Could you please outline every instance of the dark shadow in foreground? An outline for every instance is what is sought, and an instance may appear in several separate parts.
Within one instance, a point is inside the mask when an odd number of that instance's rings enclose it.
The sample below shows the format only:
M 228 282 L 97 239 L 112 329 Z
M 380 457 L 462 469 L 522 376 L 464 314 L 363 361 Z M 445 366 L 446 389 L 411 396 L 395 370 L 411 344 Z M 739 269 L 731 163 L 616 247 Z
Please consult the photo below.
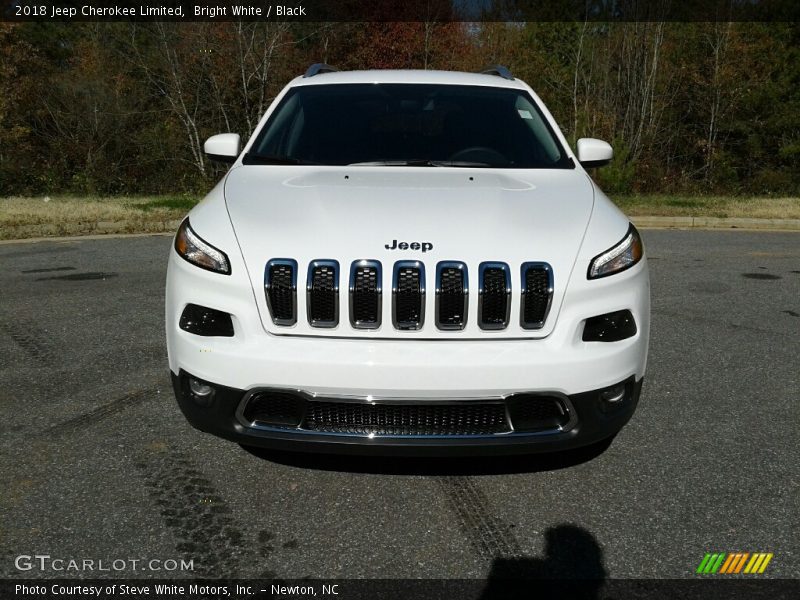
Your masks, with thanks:
M 614 438 L 609 439 L 585 448 L 542 454 L 528 454 L 505 456 L 471 456 L 452 458 L 337 455 L 338 454 L 289 452 L 242 446 L 249 453 L 264 460 L 292 467 L 329 471 L 397 475 L 488 475 L 541 472 L 568 468 L 594 459 L 607 450 Z
M 545 554 L 544 558 L 520 557 L 498 557 L 493 560 L 487 583 L 480 600 L 496 599 L 567 598 L 571 600 L 594 600 L 600 598 L 600 591 L 607 577 L 601 548 L 593 535 L 585 529 L 572 525 L 560 525 L 545 531 Z

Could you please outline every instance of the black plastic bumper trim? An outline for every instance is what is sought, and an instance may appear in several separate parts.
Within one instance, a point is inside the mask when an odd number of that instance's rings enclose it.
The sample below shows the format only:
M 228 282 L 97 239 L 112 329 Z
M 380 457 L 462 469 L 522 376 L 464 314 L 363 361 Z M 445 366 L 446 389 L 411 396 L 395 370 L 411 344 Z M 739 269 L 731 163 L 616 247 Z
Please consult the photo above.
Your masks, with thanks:
M 388 437 L 346 436 L 288 429 L 274 429 L 266 430 L 247 427 L 236 419 L 236 410 L 247 391 L 215 384 L 214 402 L 207 408 L 200 406 L 192 400 L 184 382 L 192 376 L 182 370 L 179 375 L 172 373 L 173 386 L 179 406 L 189 422 L 197 429 L 244 445 L 292 451 L 350 454 L 447 456 L 452 455 L 513 454 L 561 451 L 597 443 L 616 434 L 630 420 L 638 402 L 643 380 L 636 381 L 631 377 L 617 384 L 626 384 L 626 398 L 611 412 L 603 409 L 599 397 L 604 388 L 568 396 L 577 416 L 576 424 L 567 431 L 544 435 L 536 434 L 434 437 Z

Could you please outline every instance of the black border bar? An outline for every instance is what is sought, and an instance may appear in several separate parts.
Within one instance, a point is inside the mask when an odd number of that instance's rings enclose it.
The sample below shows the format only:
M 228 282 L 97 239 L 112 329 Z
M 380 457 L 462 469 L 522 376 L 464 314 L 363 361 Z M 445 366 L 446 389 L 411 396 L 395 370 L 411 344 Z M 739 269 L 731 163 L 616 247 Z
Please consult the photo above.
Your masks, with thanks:
M 39 600 L 82 600 L 99 597 L 105 599 L 126 598 L 170 600 L 195 600 L 214 598 L 225 598 L 231 600 L 264 600 L 274 598 L 353 600 L 393 600 L 404 598 L 419 600 L 454 598 L 461 600 L 567 598 L 571 599 L 660 600 L 780 600 L 800 597 L 800 579 L 744 579 L 736 579 L 712 576 L 689 579 L 541 579 L 525 577 L 524 558 L 501 558 L 509 571 L 493 570 L 487 579 L 351 579 L 331 580 L 309 579 L 304 580 L 190 579 L 161 580 L 129 579 L 7 579 L 0 581 L 0 596 L 5 600 L 17 598 L 35 598 Z M 84 588 L 103 588 L 100 596 L 79 590 Z M 156 586 L 169 586 L 169 591 L 156 594 Z M 139 593 L 123 592 L 123 586 L 135 587 Z M 31 589 L 39 589 L 44 593 L 32 593 Z M 27 586 L 24 593 L 16 586 Z M 150 591 L 141 593 L 144 586 Z
M 678 22 L 781 21 L 795 22 L 800 20 L 800 3 L 795 0 L 676 0 L 661 2 L 650 0 L 370 0 L 245 0 L 238 2 L 227 0 L 152 0 L 107 2 L 103 0 L 1 0 L 0 21 L 77 22 L 218 21 L 349 22 L 543 22 L 620 22 L 673 21 Z

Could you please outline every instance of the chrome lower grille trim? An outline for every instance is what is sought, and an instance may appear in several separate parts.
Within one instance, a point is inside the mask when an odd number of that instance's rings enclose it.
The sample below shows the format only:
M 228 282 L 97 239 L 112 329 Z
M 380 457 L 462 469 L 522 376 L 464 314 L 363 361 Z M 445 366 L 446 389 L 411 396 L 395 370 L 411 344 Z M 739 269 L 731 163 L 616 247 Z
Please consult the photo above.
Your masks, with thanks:
M 243 426 L 257 430 L 281 432 L 296 434 L 342 436 L 370 439 L 377 438 L 459 439 L 470 438 L 490 438 L 512 436 L 545 436 L 568 432 L 578 423 L 577 414 L 567 395 L 555 392 L 520 392 L 482 398 L 443 398 L 429 399 L 321 394 L 277 388 L 259 388 L 250 391 L 241 399 L 236 411 L 236 419 Z M 520 403 L 535 402 L 537 398 L 558 404 L 558 419 L 553 410 L 532 406 L 520 412 Z M 548 424 L 546 429 L 533 427 L 522 431 L 514 426 L 514 414 L 519 414 L 519 423 L 531 423 L 531 419 L 541 418 L 541 422 Z M 265 402 L 270 394 L 274 394 L 276 404 L 273 410 Z M 286 413 L 293 405 L 293 397 L 296 401 L 296 418 Z M 259 422 L 260 414 L 274 419 L 274 423 Z M 455 433 L 438 433 L 437 427 L 449 428 Z M 249 407 L 251 400 L 260 404 L 257 408 Z

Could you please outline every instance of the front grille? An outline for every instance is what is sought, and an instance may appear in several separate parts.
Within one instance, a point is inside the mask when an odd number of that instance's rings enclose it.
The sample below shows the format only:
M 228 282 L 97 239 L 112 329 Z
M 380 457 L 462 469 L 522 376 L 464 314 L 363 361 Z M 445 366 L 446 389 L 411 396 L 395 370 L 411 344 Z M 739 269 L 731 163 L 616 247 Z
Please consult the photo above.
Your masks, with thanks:
M 500 403 L 465 402 L 454 404 L 378 404 L 318 401 L 310 401 L 302 428 L 315 431 L 336 433 L 415 436 L 438 435 L 486 435 L 510 432 L 504 405 Z
M 350 288 L 350 320 L 353 327 L 361 329 L 374 329 L 379 327 L 381 323 L 382 290 L 381 281 L 381 264 L 377 261 L 360 260 L 353 263 L 351 267 Z
M 553 284 L 552 269 L 548 263 L 524 263 L 521 268 L 522 280 L 522 287 L 521 326 L 525 329 L 538 329 L 543 326 L 550 308 L 553 291 Z
M 309 263 L 307 282 L 307 313 L 309 324 L 313 327 L 337 327 L 339 318 L 339 266 L 337 261 L 319 260 Z
M 503 263 L 481 263 L 479 270 L 479 326 L 483 329 L 491 330 L 504 329 L 508 326 L 511 296 L 511 288 L 508 264 Z
M 426 308 L 426 267 L 421 260 L 404 260 L 395 262 L 392 269 L 392 293 L 391 318 L 394 328 L 401 331 L 415 331 L 424 328 Z M 435 328 L 441 331 L 457 331 L 469 328 L 469 294 L 470 282 L 467 264 L 459 261 L 442 261 L 435 264 Z M 347 301 L 350 325 L 354 329 L 376 330 L 381 328 L 383 307 L 382 266 L 379 260 L 364 260 L 353 261 L 349 270 Z M 339 262 L 331 259 L 317 259 L 301 266 L 307 270 L 305 310 L 310 328 L 337 328 L 340 324 Z M 502 262 L 483 262 L 478 265 L 478 286 L 477 317 L 472 320 L 482 330 L 504 330 L 509 327 L 512 304 L 512 280 L 509 264 Z M 519 324 L 517 331 L 542 329 L 547 321 L 554 294 L 553 268 L 546 262 L 523 262 L 520 267 L 519 314 L 514 300 L 514 312 Z M 279 326 L 294 326 L 297 322 L 297 283 L 298 263 L 292 259 L 271 259 L 265 270 L 265 295 L 272 322 Z
M 297 305 L 296 294 L 296 284 L 297 262 L 291 259 L 273 259 L 268 262 L 265 272 L 265 292 L 269 309 L 274 323 L 283 326 L 290 326 L 295 324 L 297 319 L 296 310 Z
M 396 329 L 405 330 L 415 330 L 421 328 L 424 322 L 425 294 L 425 272 L 424 267 L 419 261 L 400 261 L 394 264 L 393 285 L 393 324 Z
M 467 266 L 460 262 L 442 262 L 437 265 L 437 274 L 436 299 L 437 303 L 436 314 L 436 323 L 438 328 L 442 330 L 462 330 L 466 324 L 468 303 L 468 275 Z

